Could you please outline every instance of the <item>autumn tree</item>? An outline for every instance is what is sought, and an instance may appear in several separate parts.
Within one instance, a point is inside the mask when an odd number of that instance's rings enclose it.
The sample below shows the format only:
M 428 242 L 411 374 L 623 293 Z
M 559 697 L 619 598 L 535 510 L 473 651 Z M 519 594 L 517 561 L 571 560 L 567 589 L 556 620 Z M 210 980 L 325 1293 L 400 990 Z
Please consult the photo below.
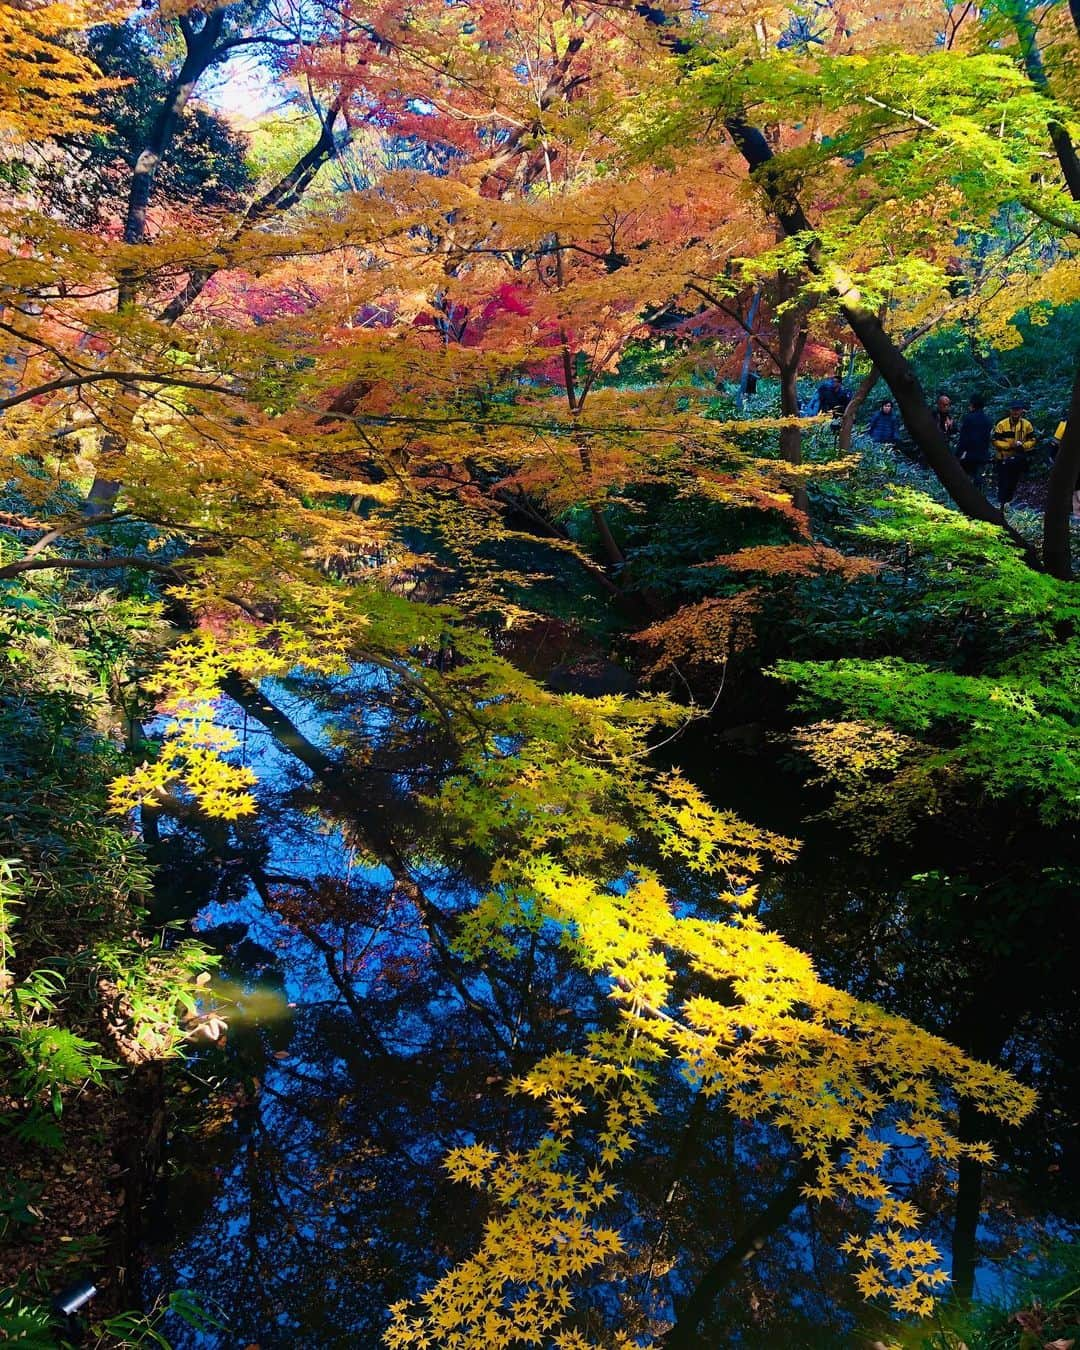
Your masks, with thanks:
M 950 455 L 911 365 L 881 319 L 897 296 L 933 306 L 955 285 L 957 262 L 970 247 L 972 225 L 992 236 L 996 214 L 1011 207 L 1029 213 L 1032 233 L 1060 266 L 1056 295 L 1071 268 L 1076 176 L 1067 123 L 1068 64 L 1063 65 L 1059 105 L 1055 103 L 1029 11 L 1019 9 L 980 17 L 950 10 L 944 31 L 932 15 L 847 11 L 823 41 L 768 42 L 769 21 L 725 33 L 723 47 L 710 54 L 708 38 L 688 62 L 668 124 L 681 136 L 707 119 L 720 123 L 748 169 L 763 206 L 780 227 L 808 280 L 846 321 L 894 396 L 916 443 L 958 507 L 973 518 L 1003 523 Z M 1063 491 L 1074 459 L 1069 449 L 1052 481 L 1044 543 L 1044 564 L 1058 575 L 1068 575 Z M 1030 301 L 1030 281 L 1044 272 L 1037 247 L 1012 272 L 1013 284 L 994 291 L 987 322 L 998 325 Z M 752 90 L 762 126 L 790 127 L 777 145 L 747 119 L 739 85 Z M 1062 5 L 1045 9 L 1054 43 L 1074 44 L 1076 35 Z M 807 203 L 824 193 L 832 207 L 820 223 L 813 221 Z M 1058 172 L 1048 174 L 1045 148 L 1050 150 Z M 760 97 L 772 86 L 775 101 Z
M 942 300 L 944 268 L 932 232 L 960 218 L 963 193 L 926 203 L 928 178 L 941 152 L 967 164 L 966 135 L 984 153 L 1001 113 L 1046 120 L 1054 111 L 997 53 L 897 55 L 866 21 L 854 60 L 845 31 L 813 62 L 774 50 L 766 28 L 707 14 L 678 30 L 660 10 L 391 4 L 366 12 L 306 10 L 295 23 L 233 7 L 176 16 L 183 51 L 134 161 L 121 240 L 10 208 L 5 333 L 23 368 L 0 404 L 11 497 L 0 576 L 19 595 L 37 573 L 146 578 L 172 629 L 139 689 L 167 730 L 112 781 L 111 809 L 236 822 L 255 813 L 254 776 L 217 713 L 228 696 L 311 773 L 325 816 L 341 820 L 350 755 L 316 745 L 269 699 L 263 682 L 299 673 L 333 683 L 370 670 L 438 736 L 439 757 L 411 802 L 438 821 L 439 845 L 403 847 L 376 822 L 349 819 L 367 859 L 383 864 L 458 988 L 462 961 L 513 961 L 544 935 L 610 994 L 610 1021 L 514 1074 L 514 1091 L 543 1105 L 549 1121 L 519 1150 L 474 1142 L 448 1154 L 448 1175 L 487 1193 L 491 1210 L 474 1257 L 445 1271 L 421 1303 L 393 1309 L 390 1344 L 586 1344 L 572 1307 L 583 1277 L 603 1274 L 630 1244 L 603 1215 L 619 1189 L 618 1166 L 657 1107 L 658 1078 L 722 1100 L 726 1120 L 766 1132 L 794 1158 L 793 1175 L 737 1247 L 696 1264 L 667 1343 L 692 1344 L 720 1285 L 769 1227 L 805 1195 L 842 1207 L 859 1289 L 901 1315 L 926 1312 L 944 1278 L 936 1247 L 915 1233 L 920 1216 L 889 1182 L 898 1134 L 951 1172 L 990 1153 L 953 1127 L 958 1101 L 995 1118 L 1022 1119 L 1032 1095 L 1005 1073 L 824 981 L 807 958 L 768 928 L 758 891 L 761 869 L 788 863 L 795 845 L 713 806 L 683 777 L 649 768 L 650 736 L 675 732 L 688 714 L 665 698 L 559 696 L 503 659 L 475 616 L 529 620 L 503 591 L 522 574 L 490 560 L 489 545 L 547 534 L 552 546 L 625 600 L 624 556 L 611 516 L 645 486 L 746 510 L 776 526 L 774 542 L 696 559 L 742 573 L 861 575 L 869 567 L 808 541 L 793 388 L 804 331 L 844 318 L 864 343 L 959 504 L 996 523 L 947 465 L 908 365 L 877 315 L 898 287 L 912 327 Z M 151 206 L 196 80 L 241 46 L 272 46 L 321 111 L 317 138 L 278 180 L 232 217 L 157 222 Z M 658 391 L 621 388 L 604 378 L 664 309 L 693 295 L 718 308 L 768 277 L 774 287 L 785 418 L 721 421 L 691 379 Z M 416 166 L 384 174 L 371 188 L 303 209 L 306 191 L 343 136 L 365 126 L 416 148 Z M 662 647 L 712 633 L 719 662 L 746 611 L 743 601 L 652 624 Z M 481 898 L 448 921 L 422 869 L 464 853 Z M 828 135 L 765 136 L 742 119 L 750 99 L 768 115 L 820 105 Z M 998 150 L 996 184 L 1032 166 L 1030 140 L 1018 132 Z M 572 506 L 585 507 L 599 543 L 596 556 L 559 526 Z M 283 893 L 274 900 L 319 937 L 318 909 Z M 800 195 L 829 200 L 828 228 L 811 229 Z M 300 297 L 289 308 L 244 303 L 258 289 Z M 908 77 L 926 109 L 896 111 Z M 709 894 L 698 908 L 681 900 L 687 876 Z M 72 95 L 94 87 L 91 72 L 72 66 Z M 951 140 L 922 136 L 949 116 Z

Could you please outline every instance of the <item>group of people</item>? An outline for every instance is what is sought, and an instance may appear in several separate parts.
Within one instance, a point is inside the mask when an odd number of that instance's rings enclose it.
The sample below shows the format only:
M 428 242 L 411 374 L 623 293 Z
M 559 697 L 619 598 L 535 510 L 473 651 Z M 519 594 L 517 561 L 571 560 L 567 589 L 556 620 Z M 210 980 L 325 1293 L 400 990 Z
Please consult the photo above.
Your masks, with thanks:
M 984 399 L 976 394 L 970 398 L 967 410 L 957 424 L 949 395 L 941 392 L 935 401 L 933 415 L 946 441 L 971 479 L 981 487 L 988 468 L 993 463 L 998 503 L 1003 507 L 1012 501 L 1039 442 L 1033 424 L 1025 415 L 1026 404 L 1014 399 L 1007 414 L 995 423 L 987 412 Z M 871 440 L 878 444 L 896 444 L 900 438 L 900 422 L 894 402 L 886 398 L 872 415 L 866 429 Z M 818 387 L 819 410 L 840 418 L 850 401 L 850 396 L 838 376 L 832 376 Z M 1065 422 L 1060 422 L 1049 440 L 1054 451 L 1059 446 L 1065 430 Z M 1073 502 L 1074 514 L 1080 514 L 1080 483 L 1079 479 Z
M 1012 500 L 1038 442 L 1032 423 L 1024 416 L 1025 404 L 1015 400 L 1006 416 L 995 423 L 987 412 L 984 399 L 976 394 L 970 398 L 967 410 L 957 424 L 949 395 L 941 392 L 935 401 L 933 415 L 945 439 L 970 478 L 981 487 L 988 467 L 994 464 L 996 493 L 999 504 L 1003 507 Z

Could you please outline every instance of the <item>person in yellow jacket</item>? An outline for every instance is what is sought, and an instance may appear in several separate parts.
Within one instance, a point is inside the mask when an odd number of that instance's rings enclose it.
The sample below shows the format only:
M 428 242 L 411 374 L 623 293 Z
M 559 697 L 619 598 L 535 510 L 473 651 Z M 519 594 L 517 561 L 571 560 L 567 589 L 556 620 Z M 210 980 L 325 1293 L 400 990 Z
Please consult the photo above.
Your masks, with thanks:
M 1025 405 L 1018 403 L 1011 406 L 1008 416 L 1000 420 L 993 428 L 992 438 L 995 455 L 996 480 L 999 505 L 1003 507 L 1014 497 L 1020 479 L 1024 474 L 1030 456 L 1036 445 L 1036 437 L 1032 423 L 1023 416 Z

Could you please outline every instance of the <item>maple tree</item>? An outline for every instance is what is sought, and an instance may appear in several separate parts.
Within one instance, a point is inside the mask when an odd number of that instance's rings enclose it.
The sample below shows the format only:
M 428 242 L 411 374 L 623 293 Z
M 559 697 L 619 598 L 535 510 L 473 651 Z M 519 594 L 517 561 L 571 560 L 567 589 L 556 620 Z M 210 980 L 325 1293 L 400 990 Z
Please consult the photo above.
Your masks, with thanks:
M 485 1191 L 494 1204 L 478 1252 L 391 1315 L 389 1345 L 590 1344 L 573 1322 L 574 1283 L 617 1262 L 625 1241 L 600 1215 L 618 1191 L 617 1167 L 655 1104 L 653 1077 L 673 1071 L 787 1142 L 800 1160 L 795 1195 L 842 1202 L 858 1221 L 846 1244 L 861 1292 L 903 1315 L 925 1313 L 944 1278 L 936 1246 L 914 1234 L 920 1215 L 889 1186 L 890 1139 L 904 1133 L 949 1168 L 991 1156 L 950 1124 L 958 1101 L 1008 1121 L 1032 1110 L 1030 1091 L 936 1037 L 834 988 L 757 913 L 757 873 L 791 859 L 793 844 L 712 807 L 687 780 L 648 767 L 649 735 L 678 728 L 687 714 L 666 698 L 557 696 L 502 657 L 477 620 L 529 624 L 528 575 L 499 550 L 544 545 L 638 621 L 659 673 L 692 662 L 718 670 L 749 637 L 757 596 L 744 588 L 675 608 L 635 579 L 621 525 L 658 499 L 751 516 L 760 535 L 692 562 L 779 592 L 808 577 L 865 578 L 875 565 L 811 538 L 808 484 L 842 477 L 852 457 L 803 462 L 797 379 L 806 347 L 847 323 L 896 397 L 910 431 L 962 513 L 994 530 L 1004 523 L 948 452 L 903 346 L 947 316 L 963 315 L 1005 344 L 1019 311 L 1073 297 L 1076 197 L 1067 94 L 1074 36 L 1061 6 L 1048 6 L 1037 38 L 1027 13 L 953 14 L 943 43 L 931 7 L 838 15 L 822 39 L 786 41 L 787 14 L 668 14 L 646 6 L 389 4 L 353 9 L 183 8 L 154 17 L 182 46 L 133 161 L 120 229 L 95 232 L 9 202 L 1 333 L 18 377 L 0 399 L 9 499 L 0 576 L 20 596 L 38 573 L 145 578 L 175 630 L 140 682 L 140 697 L 169 723 L 156 751 L 113 777 L 112 811 L 180 809 L 232 823 L 255 812 L 254 779 L 216 715 L 223 692 L 253 710 L 333 793 L 343 768 L 287 726 L 257 686 L 298 671 L 333 681 L 364 664 L 407 693 L 445 739 L 446 765 L 424 795 L 452 842 L 483 859 L 482 898 L 452 935 L 456 955 L 513 959 L 523 935 L 554 927 L 575 962 L 610 989 L 617 1023 L 515 1078 L 515 1091 L 546 1103 L 550 1127 L 531 1148 L 497 1151 L 480 1141 L 449 1153 L 449 1175 Z M 841 712 L 806 741 L 821 767 L 851 784 L 913 762 L 911 796 L 926 788 L 926 756 L 917 734 L 954 719 L 975 729 L 934 772 L 977 775 L 1001 792 L 1034 792 L 1055 819 L 1073 812 L 1072 779 L 1047 796 L 1043 760 L 1071 744 L 1055 686 L 1005 758 L 1006 707 L 1029 706 L 1025 680 L 853 663 L 781 668 Z M 158 188 L 200 78 L 246 47 L 311 94 L 313 141 L 239 210 L 169 209 Z M 62 36 L 124 14 L 1 7 L 37 72 L 17 107 L 22 57 L 0 66 L 0 111 L 15 137 L 86 133 L 105 82 Z M 1080 468 L 1080 378 L 1065 440 L 1050 480 L 1043 547 L 954 526 L 968 573 L 992 547 L 1002 589 L 1034 562 L 1054 574 L 1030 590 L 1070 617 L 1067 499 Z M 779 416 L 731 417 L 702 379 L 745 338 L 760 347 L 780 377 Z M 631 350 L 677 308 L 679 349 L 660 383 L 637 389 L 613 378 Z M 369 147 L 373 182 L 346 193 L 306 194 L 345 141 Z M 664 1343 L 692 1344 L 730 1261 L 702 1271 Z M 410 859 L 374 833 L 366 844 L 424 916 L 434 910 Z M 664 868 L 681 868 L 715 889 L 712 912 L 687 915 Z M 1028 213 L 1027 249 L 994 242 L 1001 211 Z M 1047 75 L 1036 43 L 1060 40 Z
M 1058 119 L 1031 9 L 1015 5 L 975 23 L 969 13 L 950 11 L 944 39 L 931 21 L 902 13 L 847 14 L 816 50 L 801 39 L 769 48 L 760 33 L 747 31 L 743 46 L 728 42 L 716 61 L 704 54 L 680 94 L 698 88 L 701 103 L 681 96 L 673 120 L 680 136 L 694 116 L 721 117 L 770 210 L 809 276 L 844 318 L 894 395 L 911 434 L 958 507 L 975 518 L 1002 524 L 1002 517 L 966 478 L 948 448 L 902 345 L 886 333 L 882 317 L 899 293 L 902 304 L 935 302 L 963 272 L 959 232 L 992 234 L 994 214 L 1013 205 L 1032 217 L 1028 241 L 1046 232 L 1041 247 L 1057 264 L 1048 270 L 1029 260 L 1009 286 L 997 288 L 984 316 L 976 294 L 975 315 L 997 331 L 1031 300 L 1034 279 L 1048 276 L 1056 302 L 1068 297 L 1079 175 L 1066 121 Z M 1071 441 L 1051 478 L 1043 543 L 1045 563 L 1056 575 L 1069 577 L 1066 485 L 1077 465 Z M 762 120 L 805 117 L 803 133 L 778 151 L 746 120 L 739 99 L 740 81 L 752 87 Z M 1045 9 L 1049 42 L 1066 53 L 1077 37 L 1063 5 Z M 799 198 L 823 190 L 836 195 L 827 224 L 814 228 Z M 1065 56 L 1057 107 L 1067 107 L 1071 81 Z M 1052 146 L 1060 175 L 1046 174 L 1044 145 Z M 1002 33 L 1016 45 L 1002 53 Z M 905 44 L 901 59 L 892 44 Z

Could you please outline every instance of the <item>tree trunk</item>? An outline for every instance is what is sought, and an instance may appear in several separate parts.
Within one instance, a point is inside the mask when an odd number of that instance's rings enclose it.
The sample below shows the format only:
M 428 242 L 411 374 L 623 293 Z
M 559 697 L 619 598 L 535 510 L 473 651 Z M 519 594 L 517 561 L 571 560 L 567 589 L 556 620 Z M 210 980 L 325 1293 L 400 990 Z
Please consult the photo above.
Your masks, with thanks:
M 598 534 L 603 553 L 610 566 L 619 566 L 625 562 L 625 557 L 614 538 L 601 501 L 596 497 L 594 489 L 592 455 L 584 437 L 576 447 L 579 460 L 586 481 L 585 485 L 589 510 Z M 587 389 L 578 394 L 575 378 L 575 358 L 569 344 L 567 334 L 563 330 L 560 334 L 562 364 L 565 393 L 570 414 L 576 423 L 580 415 Z M 557 235 L 555 239 L 557 276 L 560 289 L 564 284 L 563 257 Z
M 1080 357 L 1078 359 L 1067 417 L 1067 426 L 1049 477 L 1044 517 L 1043 558 L 1046 569 L 1059 580 L 1072 580 L 1071 545 L 1069 522 L 1072 496 L 1080 476 Z
M 778 324 L 778 346 L 781 413 L 788 417 L 798 417 L 800 413 L 797 379 L 799 366 L 805 338 L 802 328 L 803 314 L 791 303 L 795 289 L 795 279 L 788 274 L 782 272 L 778 277 L 778 286 L 782 309 Z M 782 427 L 780 434 L 780 452 L 785 461 L 797 466 L 802 465 L 802 427 L 797 425 Z M 804 481 L 798 479 L 792 490 L 793 505 L 808 516 L 809 506 L 808 492 Z
M 800 410 L 797 382 L 797 359 L 794 365 L 785 364 L 781 370 L 780 383 L 781 411 L 784 416 L 798 417 Z M 797 466 L 802 465 L 802 428 L 796 425 L 782 427 L 780 434 L 780 454 L 787 462 Z M 809 516 L 809 498 L 805 481 L 800 478 L 792 488 L 792 501 L 795 508 Z M 807 524 L 808 533 L 810 528 L 808 519 Z
M 595 503 L 590 503 L 590 512 L 599 536 L 602 549 L 610 564 L 614 566 L 620 566 L 625 560 L 625 556 L 614 537 L 603 508 Z
M 756 290 L 753 296 L 747 313 L 746 326 L 748 330 L 747 334 L 738 390 L 735 402 L 736 410 L 741 414 L 744 409 L 750 372 L 752 367 L 754 340 L 752 332 L 759 307 L 761 298 L 761 290 Z
M 224 8 L 211 11 L 197 33 L 192 27 L 189 15 L 181 15 L 178 20 L 185 43 L 185 56 L 180 69 L 159 110 L 136 160 L 128 193 L 123 242 L 138 245 L 145 241 L 149 205 L 156 177 L 177 125 L 193 94 L 199 80 L 209 67 L 225 53 L 217 47 L 225 17 Z M 96 473 L 83 509 L 88 516 L 112 509 L 121 487 L 119 482 Z M 119 313 L 132 307 L 137 299 L 138 280 L 137 271 L 126 269 L 118 275 L 117 308 Z M 107 434 L 103 447 L 107 453 L 124 449 L 124 437 Z
M 179 21 L 185 44 L 185 56 L 180 69 L 158 112 L 136 160 L 129 190 L 124 232 L 124 243 L 139 244 L 145 241 L 148 210 L 155 179 L 178 122 L 191 98 L 199 79 L 224 52 L 217 47 L 226 12 L 219 8 L 207 16 L 201 29 L 195 32 L 187 15 L 181 15 Z M 127 271 L 120 275 L 117 308 L 122 311 L 135 302 L 137 281 L 135 273 Z
M 843 453 L 850 449 L 853 436 L 855 418 L 879 379 L 877 368 L 872 368 L 868 375 L 862 380 L 848 404 L 842 416 L 838 441 L 838 447 Z
M 121 487 L 121 482 L 105 477 L 99 472 L 95 476 L 82 509 L 83 517 L 91 517 L 112 511 Z M 102 448 L 107 453 L 123 450 L 123 443 L 115 436 L 109 434 L 105 436 Z

